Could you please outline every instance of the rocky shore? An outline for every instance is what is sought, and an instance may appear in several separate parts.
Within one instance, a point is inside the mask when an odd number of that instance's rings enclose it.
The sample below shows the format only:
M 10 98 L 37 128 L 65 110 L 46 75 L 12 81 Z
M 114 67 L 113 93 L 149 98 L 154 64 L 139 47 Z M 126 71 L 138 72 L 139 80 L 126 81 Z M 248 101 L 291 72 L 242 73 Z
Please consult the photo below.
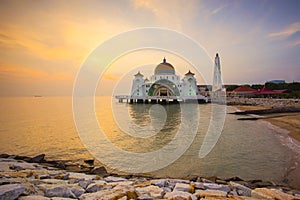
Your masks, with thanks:
M 280 107 L 300 105 L 300 100 L 298 99 L 282 99 L 264 98 L 256 98 L 238 97 L 227 97 L 226 101 L 227 105 L 233 105 L 250 106 L 254 106 L 273 107 Z
M 60 168 L 66 168 L 66 164 L 60 161 L 46 161 L 43 154 L 32 158 L 24 156 L 14 156 L 3 154 L 0 157 L 0 200 L 12 199 L 31 200 L 41 200 L 54 199 L 52 200 L 75 199 L 85 200 L 92 199 L 105 199 L 109 200 L 120 199 L 124 200 L 129 199 L 139 199 L 143 200 L 160 199 L 178 199 L 182 200 L 189 199 L 193 200 L 200 199 L 278 199 L 287 200 L 300 199 L 300 191 L 295 190 L 285 185 L 275 185 L 274 183 L 257 180 L 245 181 L 237 177 L 234 177 L 226 180 L 222 180 L 215 177 L 209 178 L 194 176 L 187 179 L 158 178 L 130 176 L 120 176 L 108 174 L 104 168 L 97 168 L 93 167 L 93 160 L 86 160 L 86 165 L 91 165 L 91 169 L 85 173 L 72 172 Z M 50 165 L 58 165 L 55 167 Z

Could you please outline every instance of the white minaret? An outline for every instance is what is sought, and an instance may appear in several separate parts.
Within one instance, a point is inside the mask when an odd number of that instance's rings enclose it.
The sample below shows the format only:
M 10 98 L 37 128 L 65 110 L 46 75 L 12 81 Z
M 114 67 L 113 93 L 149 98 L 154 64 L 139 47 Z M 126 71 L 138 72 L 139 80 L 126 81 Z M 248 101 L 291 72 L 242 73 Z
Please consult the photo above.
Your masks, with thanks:
M 215 59 L 214 72 L 214 76 L 213 83 L 212 92 L 214 92 L 222 90 L 223 86 L 222 83 L 222 79 L 220 65 L 220 59 L 217 52 Z
M 194 75 L 196 75 L 189 70 L 185 75 L 183 79 L 183 81 L 182 94 L 183 98 L 190 98 L 195 99 L 197 97 L 198 93 L 197 83 L 195 78 Z
M 220 64 L 220 59 L 217 52 L 215 59 L 214 72 L 213 84 L 212 89 L 212 93 L 211 100 L 213 103 L 222 104 L 226 104 L 226 90 L 223 86 L 221 73 Z
M 133 76 L 135 76 L 135 77 L 133 81 L 131 93 L 132 98 L 133 97 L 143 97 L 144 93 L 144 89 L 143 85 L 145 80 L 143 79 L 143 75 L 139 72 Z

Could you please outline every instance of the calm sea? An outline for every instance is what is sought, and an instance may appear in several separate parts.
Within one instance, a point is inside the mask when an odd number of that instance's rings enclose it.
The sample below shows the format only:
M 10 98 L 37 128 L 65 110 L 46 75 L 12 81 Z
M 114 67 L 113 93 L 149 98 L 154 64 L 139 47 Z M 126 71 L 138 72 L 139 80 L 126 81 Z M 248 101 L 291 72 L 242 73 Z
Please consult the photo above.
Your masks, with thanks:
M 237 120 L 238 116 L 227 114 L 222 133 L 215 147 L 206 157 L 200 159 L 198 154 L 210 121 L 211 109 L 211 104 L 197 105 L 200 115 L 198 127 L 194 124 L 192 128 L 198 131 L 191 145 L 181 157 L 169 166 L 151 173 L 153 175 L 175 177 L 184 177 L 189 175 L 218 176 L 224 178 L 238 176 L 244 179 L 260 179 L 281 182 L 299 160 L 298 154 L 287 141 L 283 131 L 263 121 L 243 121 Z M 72 97 L 14 97 L 12 98 L 0 98 L 0 153 L 15 154 L 33 156 L 44 152 L 48 159 L 65 159 L 78 160 L 91 158 L 91 154 L 85 148 L 76 130 L 72 112 Z M 120 103 L 109 97 L 96 97 L 95 101 L 97 118 L 99 125 L 110 141 L 120 148 L 131 152 L 147 152 L 157 150 L 171 142 L 182 122 L 180 105 L 173 105 L 157 106 L 139 104 L 135 105 Z M 160 130 L 152 127 L 153 135 L 147 138 L 138 138 L 125 134 L 124 131 L 129 131 L 134 135 L 146 130 L 151 120 L 163 123 Z M 162 115 L 150 115 L 152 108 L 165 110 Z M 227 107 L 227 112 L 235 112 L 235 107 Z M 112 151 L 109 156 L 119 158 Z M 125 117 L 116 123 L 115 119 Z M 115 111 L 115 118 L 112 112 L 112 106 Z

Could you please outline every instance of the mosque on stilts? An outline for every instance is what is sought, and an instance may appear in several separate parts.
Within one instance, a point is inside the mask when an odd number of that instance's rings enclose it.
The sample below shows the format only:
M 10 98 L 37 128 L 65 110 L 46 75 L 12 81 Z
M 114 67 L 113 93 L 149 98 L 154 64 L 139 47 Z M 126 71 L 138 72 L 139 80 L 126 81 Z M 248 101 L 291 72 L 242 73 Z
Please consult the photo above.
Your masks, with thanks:
M 206 92 L 206 93 L 201 92 L 201 87 L 197 86 L 197 81 L 194 73 L 189 70 L 181 80 L 180 76 L 175 73 L 175 68 L 164 58 L 162 62 L 155 67 L 154 73 L 149 79 L 144 77 L 139 71 L 134 76 L 132 84 L 131 95 L 120 95 L 115 97 L 121 102 L 125 100 L 129 103 L 152 103 L 167 104 L 183 102 L 191 102 L 206 103 L 210 102 L 220 94 L 220 92 L 224 92 L 225 89 L 222 84 L 219 55 L 217 53 L 215 59 L 214 73 L 214 77 L 212 89 L 210 93 Z

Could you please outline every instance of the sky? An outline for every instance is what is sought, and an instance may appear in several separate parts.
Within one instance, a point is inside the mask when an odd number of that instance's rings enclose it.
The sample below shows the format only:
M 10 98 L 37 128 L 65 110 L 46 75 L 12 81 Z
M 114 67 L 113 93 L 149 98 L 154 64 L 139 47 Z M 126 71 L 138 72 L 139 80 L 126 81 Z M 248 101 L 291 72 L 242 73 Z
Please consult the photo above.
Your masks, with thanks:
M 212 60 L 216 53 L 220 55 L 223 80 L 225 84 L 249 84 L 262 83 L 275 79 L 282 79 L 288 82 L 300 81 L 300 0 L 254 0 L 250 1 L 242 0 L 154 0 L 148 1 L 144 0 L 84 1 L 54 1 L 35 1 L 27 0 L 21 1 L 7 0 L 0 0 L 0 96 L 30 96 L 34 95 L 55 96 L 71 96 L 76 76 L 82 64 L 95 48 L 118 34 L 138 28 L 149 27 L 155 27 L 173 30 L 191 38 L 203 47 Z M 147 65 L 146 76 L 150 76 L 156 65 L 165 57 L 181 73 L 190 68 L 189 62 L 168 52 L 144 50 L 146 51 L 134 52 L 116 59 L 112 65 L 115 70 L 108 70 L 100 79 L 101 95 L 109 95 L 114 86 L 122 82 L 127 88 L 131 87 L 130 77 L 142 66 Z M 204 77 L 209 85 L 211 77 Z M 200 66 L 202 63 L 193 63 Z

